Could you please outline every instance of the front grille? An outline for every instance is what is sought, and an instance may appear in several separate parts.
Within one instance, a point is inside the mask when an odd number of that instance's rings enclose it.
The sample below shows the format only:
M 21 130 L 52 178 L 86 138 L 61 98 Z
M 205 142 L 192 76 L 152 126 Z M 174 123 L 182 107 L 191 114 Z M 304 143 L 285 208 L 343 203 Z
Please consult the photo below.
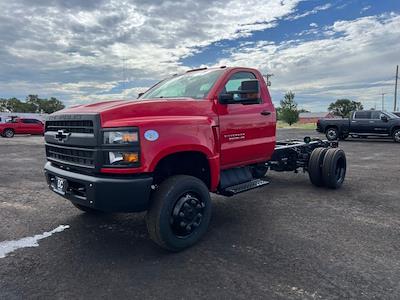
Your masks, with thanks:
M 91 149 L 71 147 L 50 145 L 46 144 L 46 155 L 48 159 L 56 162 L 68 164 L 81 167 L 91 168 L 95 168 L 95 150 Z
M 46 132 L 49 131 L 54 131 L 63 130 L 68 133 L 94 133 L 94 129 L 93 122 L 92 120 L 55 120 L 51 121 L 47 121 L 46 124 Z

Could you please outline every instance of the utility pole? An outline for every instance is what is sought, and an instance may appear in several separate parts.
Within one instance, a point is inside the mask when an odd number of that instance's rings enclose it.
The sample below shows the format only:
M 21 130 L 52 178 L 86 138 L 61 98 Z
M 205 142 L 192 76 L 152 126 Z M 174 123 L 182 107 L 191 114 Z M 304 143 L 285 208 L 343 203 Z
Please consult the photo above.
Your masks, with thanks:
M 275 75 L 273 74 L 263 74 L 263 77 L 267 78 L 266 79 L 266 83 L 268 87 L 271 86 L 271 80 L 270 82 L 269 78 Z
M 394 112 L 398 111 L 397 110 L 397 93 L 398 77 L 399 67 L 397 64 L 396 70 L 395 85 L 394 101 Z
M 384 110 L 384 95 L 387 94 L 383 92 L 383 89 L 381 94 L 382 96 L 382 110 Z

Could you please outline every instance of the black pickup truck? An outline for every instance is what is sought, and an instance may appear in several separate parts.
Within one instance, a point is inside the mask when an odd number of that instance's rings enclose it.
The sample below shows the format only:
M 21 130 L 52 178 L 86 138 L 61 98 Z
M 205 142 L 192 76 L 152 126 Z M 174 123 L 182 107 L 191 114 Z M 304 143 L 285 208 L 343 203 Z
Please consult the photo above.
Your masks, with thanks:
M 328 140 L 346 139 L 348 136 L 357 137 L 367 137 L 372 136 L 392 137 L 395 142 L 400 142 L 400 117 L 390 112 L 374 110 L 364 110 L 352 112 L 349 119 L 320 119 L 317 123 L 317 132 L 325 133 Z

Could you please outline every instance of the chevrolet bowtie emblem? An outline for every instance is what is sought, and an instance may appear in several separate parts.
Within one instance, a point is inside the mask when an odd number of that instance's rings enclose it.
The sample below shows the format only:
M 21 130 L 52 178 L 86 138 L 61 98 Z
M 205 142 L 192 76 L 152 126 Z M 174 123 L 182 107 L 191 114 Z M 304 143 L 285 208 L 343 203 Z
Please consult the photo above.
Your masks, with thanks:
M 72 133 L 64 132 L 64 130 L 58 130 L 57 133 L 54 138 L 60 142 L 64 142 L 68 139 L 71 134 Z

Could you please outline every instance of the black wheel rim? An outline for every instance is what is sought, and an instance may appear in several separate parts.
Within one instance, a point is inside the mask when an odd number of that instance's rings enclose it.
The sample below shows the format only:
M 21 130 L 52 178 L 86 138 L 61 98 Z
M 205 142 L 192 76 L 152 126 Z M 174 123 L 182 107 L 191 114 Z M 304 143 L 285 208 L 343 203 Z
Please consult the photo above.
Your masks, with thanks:
M 336 165 L 335 172 L 335 177 L 338 184 L 341 184 L 344 180 L 346 169 L 346 167 L 345 162 L 343 158 L 339 158 Z
M 170 221 L 171 228 L 173 232 L 177 237 L 182 238 L 186 238 L 193 234 L 200 226 L 203 220 L 205 205 L 204 201 L 200 197 L 194 193 L 188 192 L 183 195 L 177 200 L 172 211 L 172 215 Z

